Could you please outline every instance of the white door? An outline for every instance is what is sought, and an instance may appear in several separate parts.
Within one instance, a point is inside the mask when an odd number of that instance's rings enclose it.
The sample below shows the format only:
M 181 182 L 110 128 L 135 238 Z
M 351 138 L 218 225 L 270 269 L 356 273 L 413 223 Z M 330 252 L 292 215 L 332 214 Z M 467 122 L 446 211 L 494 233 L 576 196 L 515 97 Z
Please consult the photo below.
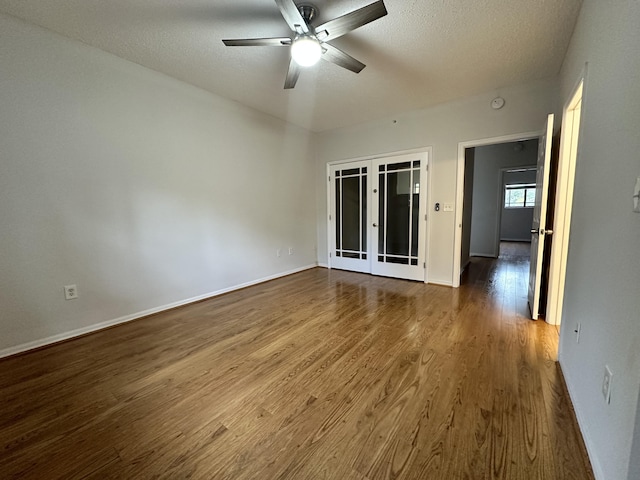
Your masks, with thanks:
M 554 222 L 554 239 L 551 251 L 547 310 L 545 314 L 545 319 L 548 323 L 556 325 L 561 324 L 566 272 L 566 265 L 568 252 L 575 173 L 579 141 L 583 87 L 583 82 L 581 80 L 564 111 L 563 122 L 563 131 L 561 135 L 561 154 L 559 159 Z
M 330 267 L 387 276 L 424 281 L 426 273 L 426 232 L 427 170 L 428 158 L 427 153 L 417 153 L 377 159 L 345 163 L 331 166 L 329 175 L 330 231 Z
M 425 265 L 426 197 L 426 183 L 427 161 L 426 154 L 414 154 L 374 160 L 372 165 L 373 185 L 372 214 L 374 230 L 371 243 L 372 247 L 372 274 L 425 281 Z
M 331 186 L 330 190 L 332 239 L 331 247 L 331 267 L 361 272 L 370 273 L 370 239 L 369 228 L 371 224 L 370 217 L 370 189 L 369 174 L 371 167 L 370 160 L 332 166 L 330 170 L 330 178 Z
M 528 298 L 532 319 L 537 319 L 539 315 L 540 293 L 545 236 L 552 234 L 552 230 L 546 230 L 547 205 L 549 185 L 549 172 L 551 157 L 554 115 L 549 113 L 544 133 L 539 139 L 536 181 L 536 195 L 534 207 L 533 222 L 531 232 L 531 253 Z

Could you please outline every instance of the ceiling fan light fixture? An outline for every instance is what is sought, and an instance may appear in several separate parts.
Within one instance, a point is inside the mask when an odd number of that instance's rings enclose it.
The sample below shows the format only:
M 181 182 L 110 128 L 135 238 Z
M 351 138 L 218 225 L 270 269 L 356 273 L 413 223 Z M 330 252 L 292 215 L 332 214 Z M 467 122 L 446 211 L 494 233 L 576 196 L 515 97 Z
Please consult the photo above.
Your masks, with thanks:
M 300 66 L 307 67 L 314 65 L 319 61 L 322 53 L 322 49 L 319 41 L 313 37 L 308 35 L 304 35 L 296 38 L 291 47 L 291 54 L 295 62 Z

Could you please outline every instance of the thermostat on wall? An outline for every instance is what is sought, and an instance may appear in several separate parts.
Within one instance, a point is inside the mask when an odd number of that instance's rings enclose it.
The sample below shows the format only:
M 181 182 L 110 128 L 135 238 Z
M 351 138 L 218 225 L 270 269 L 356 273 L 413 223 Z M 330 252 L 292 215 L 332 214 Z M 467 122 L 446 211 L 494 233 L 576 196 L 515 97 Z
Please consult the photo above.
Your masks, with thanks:
M 496 110 L 498 110 L 502 108 L 505 104 L 505 102 L 504 98 L 500 97 L 497 97 L 493 99 L 491 103 L 491 107 Z

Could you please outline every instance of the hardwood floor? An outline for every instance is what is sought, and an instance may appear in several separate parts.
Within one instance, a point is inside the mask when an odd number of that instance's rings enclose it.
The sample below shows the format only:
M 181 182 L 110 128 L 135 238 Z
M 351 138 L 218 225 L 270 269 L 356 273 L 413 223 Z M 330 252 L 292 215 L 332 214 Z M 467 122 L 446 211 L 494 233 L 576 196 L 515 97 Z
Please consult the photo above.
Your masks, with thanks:
M 506 253 L 499 260 L 473 259 L 460 290 L 334 270 L 314 269 L 150 317 L 38 351 L 0 361 L 0 478 L 40 479 L 73 478 L 108 479 L 158 478 L 239 479 L 563 479 L 593 479 L 556 361 L 558 331 L 542 322 L 528 321 L 526 304 L 527 258 Z

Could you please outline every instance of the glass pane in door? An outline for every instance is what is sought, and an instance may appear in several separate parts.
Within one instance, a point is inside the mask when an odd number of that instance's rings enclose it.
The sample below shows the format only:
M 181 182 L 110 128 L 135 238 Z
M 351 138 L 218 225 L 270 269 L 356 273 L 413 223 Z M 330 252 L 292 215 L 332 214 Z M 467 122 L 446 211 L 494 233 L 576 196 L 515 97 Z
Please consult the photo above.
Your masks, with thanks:
M 349 250 L 360 251 L 360 181 L 359 177 L 351 177 L 349 178 L 343 178 L 342 183 L 342 246 L 343 250 Z
M 401 163 L 389 164 L 384 168 L 379 168 L 379 201 L 378 222 L 379 226 L 378 239 L 378 261 L 391 264 L 412 265 L 418 265 L 419 202 L 420 190 L 420 162 L 403 162 Z
M 366 167 L 362 168 L 351 168 L 335 172 L 336 238 L 336 256 L 351 259 L 367 259 L 367 188 Z

